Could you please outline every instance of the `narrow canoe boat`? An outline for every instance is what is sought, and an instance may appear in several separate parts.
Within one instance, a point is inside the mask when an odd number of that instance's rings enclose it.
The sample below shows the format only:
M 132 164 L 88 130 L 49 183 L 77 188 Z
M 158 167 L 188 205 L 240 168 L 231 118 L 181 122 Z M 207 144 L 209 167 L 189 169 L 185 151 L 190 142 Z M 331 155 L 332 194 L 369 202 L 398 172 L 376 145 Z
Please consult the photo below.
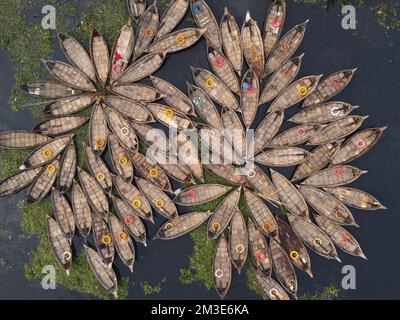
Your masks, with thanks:
M 241 121 L 238 115 L 234 111 L 223 109 L 221 115 L 222 122 L 224 126 L 224 136 L 226 140 L 232 147 L 237 156 L 239 161 L 243 163 L 245 160 L 247 153 L 247 140 L 245 130 Z
M 313 93 L 308 96 L 304 101 L 302 107 L 308 107 L 312 105 L 323 103 L 323 102 L 328 100 L 343 90 L 349 83 L 353 77 L 357 69 L 349 69 L 347 70 L 339 71 L 333 74 L 326 78 L 322 81 L 320 83 Z
M 97 214 L 105 216 L 109 213 L 109 206 L 107 197 L 95 178 L 85 171 L 78 167 L 77 169 L 78 173 L 79 180 L 85 194 L 85 195 L 89 202 L 92 208 Z
M 151 206 L 150 205 L 146 198 L 135 186 L 130 183 L 126 182 L 123 178 L 119 176 L 115 176 L 113 181 L 115 186 L 118 193 L 121 197 L 138 216 L 151 222 L 154 223 Z
M 96 278 L 103 287 L 114 296 L 116 300 L 118 297 L 118 289 L 117 278 L 112 268 L 103 262 L 101 257 L 97 252 L 86 245 L 84 245 L 85 252 L 86 254 L 87 260 Z
M 29 184 L 33 182 L 42 169 L 41 167 L 36 167 L 38 168 L 29 169 L 22 171 L 20 171 L 6 178 L 0 182 L 0 197 L 14 194 L 26 188 Z
M 69 133 L 74 131 L 83 126 L 89 119 L 88 117 L 80 116 L 65 116 L 61 117 L 57 117 L 47 120 L 36 125 L 33 129 L 34 132 L 39 133 L 45 135 L 53 136 L 57 136 Z
M 92 111 L 89 126 L 89 143 L 93 151 L 97 157 L 101 155 L 105 149 L 109 133 L 107 125 L 107 117 L 103 107 L 101 103 L 96 103 Z
M 99 32 L 99 31 L 94 28 L 91 35 L 90 44 L 90 55 L 94 64 L 96 70 L 96 74 L 98 79 L 104 87 L 109 77 L 109 71 L 111 62 L 110 59 L 110 55 L 106 40 Z
M 280 240 L 283 247 L 289 255 L 291 261 L 296 267 L 305 272 L 313 279 L 313 275 L 311 271 L 311 261 L 307 250 L 301 240 L 289 225 L 281 219 L 277 218 L 276 220 L 278 224 L 279 228 L 280 236 Z
M 259 100 L 260 105 L 271 101 L 277 97 L 296 77 L 301 67 L 303 56 L 304 58 L 304 53 L 290 60 L 285 63 L 274 73 L 271 76 L 267 81 L 261 93 Z
M 213 174 L 220 178 L 226 182 L 233 185 L 245 185 L 246 181 L 243 175 L 234 166 L 227 164 L 215 164 L 211 163 L 207 164 L 203 163 L 203 166 Z
M 249 66 L 257 75 L 258 79 L 263 79 L 265 74 L 264 67 L 265 69 L 265 61 L 264 46 L 262 37 L 261 32 L 256 22 L 251 17 L 248 10 L 241 31 L 241 36 L 244 55 Z
M 271 112 L 277 110 L 284 110 L 289 108 L 293 106 L 301 101 L 315 90 L 322 75 L 316 76 L 309 76 L 298 80 L 292 84 L 287 87 L 281 94 L 279 94 L 269 107 L 268 112 Z
M 82 91 L 59 83 L 48 81 L 31 81 L 33 82 L 28 82 L 20 86 L 20 90 L 29 95 L 37 97 L 57 99 L 58 98 L 64 98 L 68 97 L 81 95 Z
M 284 24 L 286 16 L 286 4 L 284 0 L 274 0 L 270 7 L 268 12 L 265 17 L 263 31 L 263 40 L 265 56 L 267 57 L 275 46 L 278 41 L 283 29 Z
M 299 190 L 309 204 L 318 214 L 322 215 L 338 224 L 343 225 L 354 226 L 358 226 L 355 222 L 354 218 L 349 209 L 341 202 L 333 196 L 321 190 L 314 187 L 301 185 L 299 188 Z
M 369 116 L 348 116 L 343 118 L 324 126 L 312 137 L 310 139 L 307 144 L 310 145 L 319 145 L 330 142 L 338 140 L 346 137 L 357 130 Z
M 48 239 L 54 257 L 58 264 L 66 271 L 67 275 L 69 275 L 72 263 L 72 252 L 70 243 L 68 239 L 55 220 L 49 216 L 47 216 L 46 223 Z
M 158 187 L 154 184 L 145 179 L 140 178 L 135 176 L 135 180 L 138 186 L 141 191 L 145 196 L 152 207 L 163 216 L 168 219 L 173 219 L 178 215 L 178 211 L 175 205 L 171 199 Z
M 309 19 L 303 23 L 296 26 L 287 33 L 284 36 L 276 45 L 272 51 L 266 63 L 265 68 L 266 76 L 274 72 L 280 68 L 285 62 L 291 58 L 298 48 L 303 40 L 307 25 L 309 21 Z
M 78 69 L 62 62 L 58 61 L 44 60 L 43 62 L 50 74 L 58 80 L 67 85 L 75 88 L 81 90 L 91 92 L 96 92 L 96 89 L 92 82 L 87 78 L 85 74 Z
M 104 161 L 100 157 L 96 157 L 91 148 L 87 145 L 85 148 L 85 153 L 88 167 L 92 176 L 95 177 L 96 181 L 107 194 L 110 194 L 112 189 L 112 181 L 110 172 L 107 166 Z
M 142 243 L 147 248 L 146 234 L 146 230 L 144 225 L 142 221 L 133 209 L 124 201 L 116 196 L 112 196 L 112 200 L 118 214 L 121 220 L 124 224 L 129 232 L 136 241 Z
M 308 207 L 302 195 L 292 183 L 281 174 L 271 169 L 271 174 L 272 180 L 275 186 L 280 199 L 282 203 L 287 209 L 290 213 L 304 217 L 309 217 L 309 212 Z
M 265 145 L 272 148 L 283 147 L 290 147 L 305 143 L 307 141 L 313 138 L 314 136 L 319 135 L 323 128 L 323 125 L 318 124 L 314 124 L 310 124 L 300 125 L 291 128 L 281 133 L 276 136 Z
M 82 72 L 91 80 L 95 82 L 96 80 L 96 75 L 94 66 L 92 61 L 89 55 L 85 49 L 77 40 L 70 36 L 63 33 L 59 33 L 58 37 L 61 48 L 68 59 L 72 64 Z
M 36 147 L 49 141 L 51 139 L 44 135 L 38 133 L 26 131 L 8 131 L 0 133 L 0 147 L 3 148 L 17 149 L 28 148 Z
M 178 130 L 192 129 L 195 128 L 193 123 L 186 115 L 174 110 L 171 108 L 161 104 L 155 103 L 150 103 L 146 105 L 149 111 L 150 110 L 156 119 L 167 126 L 169 126 Z
M 144 103 L 152 102 L 160 99 L 163 97 L 160 92 L 153 87 L 138 83 L 134 83 L 132 84 L 126 84 L 116 85 L 112 86 L 111 91 L 117 95 L 123 96 L 123 97 Z
M 134 61 L 143 54 L 148 47 L 152 41 L 156 34 L 157 29 L 159 21 L 159 15 L 156 3 L 156 0 L 152 5 L 147 8 L 143 15 L 138 22 L 135 36 L 136 40 L 134 48 L 133 59 Z
M 253 272 L 255 276 L 255 278 L 261 289 L 271 300 L 290 300 L 290 299 L 286 292 L 281 286 L 278 282 L 275 281 L 272 277 L 266 276 L 258 270 L 253 268 Z
M 292 181 L 302 180 L 307 177 L 325 167 L 331 160 L 334 155 L 341 145 L 341 141 L 337 141 L 339 142 L 334 142 L 322 145 L 312 150 L 309 156 L 301 163 L 299 165 L 296 169 L 291 180 Z
M 160 20 L 157 33 L 155 37 L 157 39 L 166 35 L 172 31 L 176 27 L 186 14 L 189 6 L 189 0 L 171 0 L 164 12 Z
M 191 0 L 190 3 L 192 14 L 196 23 L 197 27 L 207 29 L 204 33 L 204 37 L 215 47 L 219 49 L 221 48 L 222 42 L 218 23 L 217 22 L 213 13 L 205 1 L 201 0 Z
M 115 215 L 108 215 L 108 223 L 111 233 L 114 244 L 119 256 L 125 265 L 130 269 L 131 273 L 133 272 L 133 267 L 135 259 L 135 250 L 133 242 L 129 234 L 124 226 Z
M 261 273 L 267 277 L 270 277 L 272 272 L 272 263 L 268 246 L 267 242 L 264 236 L 256 225 L 250 217 L 248 223 L 249 245 L 252 256 L 257 268 Z
M 255 194 L 246 188 L 244 190 L 244 197 L 246 204 L 253 219 L 257 224 L 261 230 L 266 236 L 270 237 L 279 238 L 278 226 L 274 217 L 274 216 L 265 203 Z
M 72 209 L 65 196 L 56 189 L 52 188 L 51 194 L 51 198 L 54 216 L 61 229 L 65 234 L 68 240 L 71 242 L 75 231 L 75 224 L 74 217 Z
M 270 239 L 269 248 L 270 248 L 271 258 L 273 262 L 275 273 L 279 281 L 285 289 L 289 292 L 296 298 L 297 292 L 297 279 L 295 271 L 293 266 L 287 253 L 286 252 L 276 239 Z
M 216 184 L 202 184 L 200 185 L 195 185 L 189 188 L 182 190 L 179 189 L 175 192 L 176 194 L 175 198 L 173 199 L 174 203 L 184 206 L 192 206 L 206 203 L 217 199 L 232 189 L 232 187 Z
M 151 113 L 147 109 L 142 103 L 132 100 L 117 96 L 107 96 L 102 99 L 106 105 L 114 109 L 120 113 L 120 114 L 129 119 L 139 123 L 150 123 L 155 122 L 155 120 Z
M 46 105 L 43 111 L 46 115 L 57 116 L 64 116 L 73 114 L 78 112 L 92 105 L 96 99 L 95 95 L 90 94 L 88 95 L 81 95 L 74 97 L 60 99 L 50 103 Z
M 59 172 L 57 178 L 57 188 L 61 193 L 65 193 L 71 186 L 76 173 L 77 159 L 77 155 L 75 145 L 72 140 L 70 144 L 66 149 L 61 158 L 61 163 Z
M 341 226 L 336 224 L 330 220 L 324 217 L 319 215 L 314 215 L 315 219 L 318 225 L 332 240 L 338 247 L 347 253 L 351 255 L 357 256 L 367 260 L 367 258 L 363 252 L 359 244 L 353 235 L 352 235 Z
M 203 169 L 201 161 L 199 159 L 199 154 L 197 141 L 193 142 L 192 139 L 195 139 L 190 135 L 196 133 L 196 131 L 191 132 L 186 130 L 180 132 L 177 137 L 177 146 L 176 146 L 178 158 L 180 162 L 187 166 L 187 167 L 193 175 L 202 182 L 204 182 L 203 173 Z
M 131 125 L 134 129 L 140 138 L 142 140 L 148 145 L 153 148 L 153 147 L 158 149 L 164 152 L 169 152 L 173 153 L 175 148 L 172 143 L 168 138 L 165 132 L 161 129 L 152 127 L 148 125 L 144 124 L 131 122 Z
M 234 16 L 231 15 L 225 6 L 223 16 L 220 25 L 221 34 L 222 38 L 222 43 L 224 51 L 227 57 L 232 64 L 233 67 L 240 77 L 243 64 L 243 52 L 241 39 L 240 30 Z
M 97 248 L 103 262 L 110 268 L 114 259 L 115 251 L 114 243 L 112 239 L 110 231 L 104 219 L 96 213 L 92 213 L 92 223 L 93 237 Z
M 379 202 L 376 198 L 364 191 L 348 187 L 337 187 L 335 188 L 325 188 L 324 190 L 331 194 L 348 206 L 362 210 L 369 210 L 388 209 Z
M 344 117 L 350 114 L 354 110 L 359 106 L 353 106 L 347 103 L 341 102 L 329 102 L 327 103 L 317 104 L 304 109 L 297 113 L 288 120 L 289 121 L 300 124 L 313 123 L 318 123 L 323 124 L 332 122 Z
M 215 210 L 210 219 L 207 226 L 208 232 L 208 239 L 215 239 L 221 234 L 222 234 L 225 229 L 228 225 L 232 217 L 236 211 L 238 205 L 241 192 L 241 186 L 230 193 L 220 204 Z
M 253 70 L 249 69 L 244 76 L 242 80 L 241 86 L 240 97 L 240 104 L 242 112 L 242 116 L 244 124 L 248 129 L 253 122 L 258 109 L 259 101 L 258 102 L 260 92 L 260 88 L 259 81 L 256 74 Z
M 341 263 L 334 245 L 327 234 L 324 231 L 314 224 L 308 219 L 300 216 L 289 214 L 288 217 L 289 222 L 294 231 L 303 241 L 308 247 L 318 254 L 328 259 L 335 259 Z
M 230 252 L 232 263 L 238 271 L 240 275 L 242 268 L 247 260 L 248 250 L 248 240 L 247 227 L 243 216 L 239 209 L 238 209 L 232 218 L 230 226 L 229 235 L 229 242 Z
M 228 243 L 223 235 L 219 240 L 216 247 L 213 260 L 213 277 L 214 285 L 219 296 L 222 300 L 228 292 L 231 282 L 232 272 L 231 260 Z
M 363 130 L 355 134 L 342 144 L 342 145 L 338 151 L 334 156 L 331 162 L 334 165 L 346 163 L 353 161 L 367 152 L 378 142 L 381 137 L 383 132 L 387 127 L 383 127 L 381 128 L 371 128 Z
M 128 182 L 132 182 L 133 177 L 134 173 L 134 169 L 133 164 L 129 156 L 126 151 L 121 145 L 116 137 L 112 134 L 109 134 L 108 145 L 110 154 L 111 162 L 114 168 L 118 175 L 122 176 L 124 180 Z
M 256 191 L 258 195 L 265 199 L 274 203 L 279 203 L 279 198 L 277 192 L 273 184 L 266 174 L 261 168 L 254 164 L 254 166 L 249 170 L 245 176 L 246 181 L 248 185 Z
M 35 179 L 32 183 L 29 189 L 27 197 L 27 204 L 33 204 L 39 202 L 48 194 L 52 187 L 56 179 L 58 171 L 60 167 L 60 162 L 59 158 L 57 158 L 47 165 L 42 168 L 41 172 L 37 175 Z
M 264 165 L 274 167 L 288 167 L 296 165 L 306 160 L 310 155 L 308 151 L 301 148 L 295 147 L 287 147 L 285 148 L 272 149 L 267 151 L 262 152 L 255 157 L 255 161 Z
M 147 0 L 127 0 L 127 2 L 129 13 L 136 21 L 139 20 L 146 10 L 146 8 Z
M 215 74 L 205 69 L 191 67 L 193 77 L 196 84 L 208 94 L 210 98 L 223 107 L 229 109 L 240 112 L 240 107 L 235 97 L 228 87 L 224 84 L 222 80 L 218 78 Z
M 72 208 L 75 220 L 76 225 L 82 237 L 86 238 L 89 234 L 92 226 L 91 210 L 90 206 L 82 189 L 78 183 L 74 180 L 72 187 L 71 200 Z
M 174 239 L 184 235 L 192 231 L 204 223 L 208 219 L 211 214 L 210 212 L 191 212 L 186 214 L 180 215 L 173 219 L 169 220 L 163 224 L 157 232 L 155 239 L 168 240 Z

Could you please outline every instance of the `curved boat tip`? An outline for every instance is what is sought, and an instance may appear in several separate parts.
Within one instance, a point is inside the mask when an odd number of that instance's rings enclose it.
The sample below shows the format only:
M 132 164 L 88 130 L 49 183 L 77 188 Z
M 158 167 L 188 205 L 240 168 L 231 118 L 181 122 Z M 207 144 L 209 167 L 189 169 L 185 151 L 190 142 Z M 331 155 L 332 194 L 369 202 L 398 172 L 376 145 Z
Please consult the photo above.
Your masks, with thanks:
M 361 251 L 359 255 L 358 256 L 363 259 L 368 260 L 368 259 L 365 254 Z
M 310 21 L 310 19 L 307 19 L 306 21 L 302 23 L 302 27 L 303 26 L 306 28 L 308 24 Z
M 247 10 L 245 18 L 245 22 L 248 22 L 252 19 L 250 14 L 249 10 Z
M 113 290 L 111 293 L 115 299 L 118 299 L 118 294 L 117 290 Z
M 226 5 L 224 8 L 223 14 L 224 16 L 228 16 L 229 15 L 229 11 Z
M 360 108 L 360 106 L 358 105 L 354 105 L 352 106 L 353 110 Z
M 311 270 L 312 269 L 308 269 L 304 271 L 308 274 L 308 276 L 311 278 L 313 278 L 313 274 Z
M 341 259 L 337 256 L 333 259 L 337 260 L 339 263 L 342 263 Z
M 379 128 L 380 132 L 383 132 L 388 128 L 387 124 L 386 126 Z
M 67 276 L 71 275 L 70 274 L 70 270 L 69 269 L 67 270 L 66 271 Z
M 363 175 L 368 173 L 368 171 L 366 170 L 362 170 L 360 173 L 360 175 Z
M 131 273 L 133 273 L 133 265 L 130 265 L 128 266 Z

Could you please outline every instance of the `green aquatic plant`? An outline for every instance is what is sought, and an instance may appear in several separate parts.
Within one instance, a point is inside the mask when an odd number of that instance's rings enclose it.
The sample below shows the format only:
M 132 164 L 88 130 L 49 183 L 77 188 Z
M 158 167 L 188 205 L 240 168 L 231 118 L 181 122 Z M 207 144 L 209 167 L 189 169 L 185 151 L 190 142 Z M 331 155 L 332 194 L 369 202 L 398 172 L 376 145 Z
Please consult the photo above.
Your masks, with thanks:
M 140 282 L 140 285 L 142 288 L 145 296 L 146 295 L 159 294 L 161 291 L 161 284 L 166 282 L 166 278 L 164 277 L 161 281 L 154 285 L 153 285 L 146 281 L 142 282 Z

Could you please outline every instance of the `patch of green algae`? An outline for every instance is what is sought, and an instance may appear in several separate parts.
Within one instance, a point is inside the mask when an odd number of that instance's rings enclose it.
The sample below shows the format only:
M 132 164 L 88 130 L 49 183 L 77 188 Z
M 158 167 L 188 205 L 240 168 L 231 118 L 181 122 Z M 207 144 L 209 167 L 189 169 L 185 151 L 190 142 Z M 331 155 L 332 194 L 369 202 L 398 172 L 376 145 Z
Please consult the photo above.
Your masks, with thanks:
M 159 294 L 161 291 L 161 284 L 166 282 L 166 278 L 164 277 L 161 281 L 154 285 L 153 285 L 146 281 L 142 282 L 140 282 L 140 285 L 142 288 L 145 296 L 146 295 Z

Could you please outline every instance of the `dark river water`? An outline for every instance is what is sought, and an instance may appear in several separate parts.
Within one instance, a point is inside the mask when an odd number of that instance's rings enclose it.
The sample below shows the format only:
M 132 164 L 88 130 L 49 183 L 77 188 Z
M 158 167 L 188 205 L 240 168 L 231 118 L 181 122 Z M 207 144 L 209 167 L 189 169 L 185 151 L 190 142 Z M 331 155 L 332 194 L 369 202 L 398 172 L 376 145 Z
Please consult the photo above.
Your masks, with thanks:
M 297 24 L 310 19 L 306 35 L 298 53 L 306 53 L 298 78 L 313 74 L 328 75 L 338 70 L 356 67 L 360 68 L 350 86 L 334 99 L 361 106 L 357 113 L 370 116 L 363 126 L 368 127 L 390 125 L 380 142 L 372 151 L 355 161 L 354 165 L 369 172 L 351 186 L 365 190 L 380 199 L 389 209 L 385 211 L 363 212 L 352 210 L 360 228 L 354 228 L 350 231 L 356 236 L 368 258 L 368 262 L 339 252 L 343 264 L 327 260 L 311 253 L 314 278 L 310 279 L 298 271 L 300 295 L 332 283 L 340 284 L 343 276 L 341 272 L 343 265 L 353 265 L 356 270 L 356 289 L 343 291 L 342 299 L 395 299 L 400 297 L 400 284 L 397 276 L 400 265 L 398 232 L 400 223 L 400 205 L 398 187 L 399 177 L 399 138 L 400 134 L 398 97 L 400 92 L 400 81 L 398 75 L 400 68 L 400 36 L 398 32 L 386 32 L 377 25 L 375 17 L 369 7 L 357 10 L 358 30 L 344 30 L 341 26 L 341 16 L 338 8 L 331 9 L 328 13 L 318 5 L 294 4 L 288 0 L 288 14 L 285 26 L 285 32 Z M 140 247 L 134 273 L 130 278 L 130 299 L 218 299 L 214 290 L 208 291 L 201 282 L 185 286 L 179 282 L 179 270 L 188 266 L 188 257 L 192 252 L 192 241 L 188 235 L 173 241 L 150 241 L 147 250 Z M 37 239 L 25 237 L 19 226 L 20 215 L 15 205 L 22 195 L 0 200 L 2 236 L 0 240 L 0 257 L 5 265 L 0 270 L 0 299 L 91 299 L 92 297 L 74 292 L 60 286 L 55 290 L 44 291 L 38 282 L 29 282 L 24 276 L 24 261 L 29 258 L 29 252 L 37 246 Z M 11 129 L 26 129 L 32 127 L 35 122 L 29 111 L 13 113 L 8 104 L 8 97 L 13 84 L 13 70 L 8 56 L 0 51 L 0 131 Z M 169 80 L 186 92 L 186 81 L 192 81 L 189 65 L 207 67 L 204 41 L 184 52 L 169 56 L 163 67 L 156 75 Z M 270 1 L 252 0 L 246 1 L 208 0 L 209 4 L 219 21 L 226 4 L 241 26 L 247 10 L 261 25 Z M 245 271 L 240 277 L 234 271 L 231 289 L 225 299 L 254 299 L 259 298 L 246 287 Z M 160 294 L 145 296 L 139 282 L 146 281 L 155 284 L 165 278 Z M 147 229 L 151 238 L 162 221 L 159 217 L 155 225 Z M 260 121 L 265 113 L 266 105 L 259 111 L 255 125 Z M 118 265 L 122 275 L 126 275 L 126 268 Z M 372 5 L 378 1 L 366 1 Z M 296 107 L 286 115 L 296 111 Z M 282 171 L 289 174 L 291 170 Z

